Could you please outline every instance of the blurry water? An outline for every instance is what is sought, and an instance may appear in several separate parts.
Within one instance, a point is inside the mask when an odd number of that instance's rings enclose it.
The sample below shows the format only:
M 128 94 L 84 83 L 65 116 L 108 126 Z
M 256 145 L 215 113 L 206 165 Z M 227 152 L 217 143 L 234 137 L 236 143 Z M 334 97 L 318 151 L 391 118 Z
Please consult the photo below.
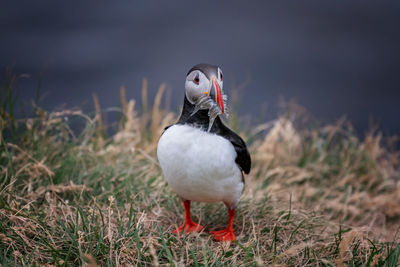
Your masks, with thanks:
M 161 82 L 166 82 L 171 93 L 171 107 L 177 110 L 183 99 L 183 86 L 186 72 L 192 65 L 203 62 L 221 65 L 225 75 L 224 89 L 229 95 L 232 88 L 242 85 L 240 115 L 250 114 L 261 119 L 275 116 L 279 98 L 294 99 L 322 120 L 330 121 L 346 113 L 361 132 L 367 127 L 369 116 L 374 116 L 384 129 L 392 133 L 400 133 L 399 115 L 400 83 L 400 5 L 394 1 L 340 1 L 324 2 L 315 0 L 290 2 L 278 1 L 199 1 L 127 1 L 116 4 L 109 2 L 80 2 L 72 3 L 49 1 L 9 1 L 0 3 L 0 34 L 1 38 L 0 67 L 13 66 L 14 73 L 26 73 L 32 76 L 28 79 L 20 79 L 17 84 L 21 102 L 33 99 L 39 79 L 44 98 L 42 104 L 51 109 L 64 103 L 69 106 L 82 105 L 88 110 L 93 110 L 91 94 L 97 92 L 103 107 L 113 106 L 119 104 L 119 86 L 126 85 L 128 97 L 140 98 L 141 79 L 146 76 L 149 80 L 150 99 L 154 95 Z

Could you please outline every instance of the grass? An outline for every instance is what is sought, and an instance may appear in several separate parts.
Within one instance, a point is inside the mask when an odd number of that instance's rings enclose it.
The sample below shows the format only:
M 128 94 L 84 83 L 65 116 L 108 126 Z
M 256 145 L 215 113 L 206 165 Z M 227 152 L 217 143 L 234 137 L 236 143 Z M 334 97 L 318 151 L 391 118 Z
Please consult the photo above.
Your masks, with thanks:
M 177 265 L 194 266 L 263 266 L 267 265 L 306 266 L 398 266 L 400 254 L 399 234 L 400 216 L 399 153 L 376 131 L 370 131 L 361 141 L 346 120 L 340 120 L 334 125 L 318 126 L 301 120 L 305 112 L 297 107 L 297 112 L 288 112 L 273 121 L 260 125 L 253 130 L 238 129 L 248 142 L 254 164 L 250 175 L 246 177 L 246 188 L 235 217 L 235 231 L 238 241 L 231 244 L 215 242 L 206 232 L 184 236 L 173 235 L 172 231 L 183 221 L 183 206 L 180 200 L 168 187 L 163 179 L 156 157 L 156 145 L 163 128 L 176 120 L 177 115 L 160 107 L 164 86 L 160 88 L 153 105 L 147 103 L 147 82 L 143 84 L 142 109 L 139 113 L 134 100 L 126 100 L 124 88 L 121 89 L 121 118 L 116 132 L 108 136 L 99 100 L 94 96 L 95 114 L 90 116 L 77 109 L 49 112 L 36 107 L 36 116 L 23 119 L 14 119 L 12 86 L 5 86 L 0 106 L 0 264 L 4 266 L 69 266 L 73 265 L 102 266 L 134 265 L 143 266 Z M 193 216 L 209 230 L 220 229 L 227 224 L 227 214 L 222 203 L 212 204 L 193 203 Z M 79 132 L 70 127 L 74 124 L 85 125 Z

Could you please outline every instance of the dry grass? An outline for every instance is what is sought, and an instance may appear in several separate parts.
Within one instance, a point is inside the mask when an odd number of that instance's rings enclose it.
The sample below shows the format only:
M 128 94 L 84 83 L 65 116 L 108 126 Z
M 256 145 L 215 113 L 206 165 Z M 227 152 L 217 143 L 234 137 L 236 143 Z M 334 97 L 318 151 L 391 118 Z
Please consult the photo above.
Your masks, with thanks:
M 254 163 L 251 174 L 246 179 L 246 189 L 238 210 L 235 225 L 238 242 L 230 244 L 215 242 L 206 232 L 187 236 L 176 236 L 171 233 L 182 220 L 183 208 L 179 200 L 169 189 L 162 178 L 155 151 L 158 138 L 165 126 L 174 122 L 177 115 L 162 109 L 160 105 L 164 90 L 162 85 L 152 106 L 147 104 L 147 82 L 143 81 L 143 110 L 139 112 L 133 100 L 125 100 L 125 89 L 121 88 L 121 118 L 118 132 L 107 137 L 100 104 L 94 95 L 95 113 L 93 118 L 77 110 L 67 110 L 59 112 L 47 112 L 38 108 L 36 117 L 16 121 L 7 109 L 7 102 L 2 103 L 0 122 L 1 131 L 0 170 L 0 265 L 36 265 L 40 266 L 81 265 L 91 266 L 120 265 L 250 266 L 281 265 L 293 266 L 338 265 L 396 266 L 399 258 L 400 194 L 399 155 L 397 151 L 390 151 L 379 132 L 372 131 L 361 141 L 345 119 L 334 125 L 308 127 L 297 119 L 293 111 L 242 135 L 247 138 Z M 226 211 L 222 204 L 195 204 L 192 212 L 209 231 L 226 225 Z M 77 134 L 69 125 L 80 122 L 86 126 Z

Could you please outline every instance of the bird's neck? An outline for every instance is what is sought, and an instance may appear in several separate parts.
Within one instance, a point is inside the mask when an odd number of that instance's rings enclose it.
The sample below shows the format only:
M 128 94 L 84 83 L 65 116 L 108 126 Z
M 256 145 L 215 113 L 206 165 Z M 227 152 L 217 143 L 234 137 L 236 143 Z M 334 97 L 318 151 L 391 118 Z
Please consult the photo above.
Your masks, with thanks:
M 190 124 L 203 129 L 207 130 L 209 123 L 208 109 L 206 110 L 198 110 L 195 114 L 191 115 L 195 108 L 195 105 L 190 103 L 187 99 L 185 94 L 184 101 L 184 103 L 181 115 L 177 123 L 178 124 Z M 219 115 L 215 120 L 212 128 L 211 133 L 216 126 L 217 128 L 219 124 L 222 123 L 219 117 Z

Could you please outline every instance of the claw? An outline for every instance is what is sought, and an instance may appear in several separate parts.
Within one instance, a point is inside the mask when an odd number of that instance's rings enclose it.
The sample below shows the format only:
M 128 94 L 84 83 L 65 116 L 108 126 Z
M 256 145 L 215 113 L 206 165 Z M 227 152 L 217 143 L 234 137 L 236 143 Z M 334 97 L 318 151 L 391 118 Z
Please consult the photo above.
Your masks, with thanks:
M 236 238 L 232 230 L 231 230 L 227 228 L 227 229 L 216 231 L 211 231 L 210 234 L 212 234 L 217 241 L 226 241 L 231 242 L 236 240 Z
M 174 230 L 173 233 L 178 235 L 182 233 L 188 234 L 189 233 L 196 232 L 200 232 L 202 231 L 204 227 L 196 223 L 192 222 L 190 224 L 186 224 L 183 226 L 178 227 L 178 229 Z

